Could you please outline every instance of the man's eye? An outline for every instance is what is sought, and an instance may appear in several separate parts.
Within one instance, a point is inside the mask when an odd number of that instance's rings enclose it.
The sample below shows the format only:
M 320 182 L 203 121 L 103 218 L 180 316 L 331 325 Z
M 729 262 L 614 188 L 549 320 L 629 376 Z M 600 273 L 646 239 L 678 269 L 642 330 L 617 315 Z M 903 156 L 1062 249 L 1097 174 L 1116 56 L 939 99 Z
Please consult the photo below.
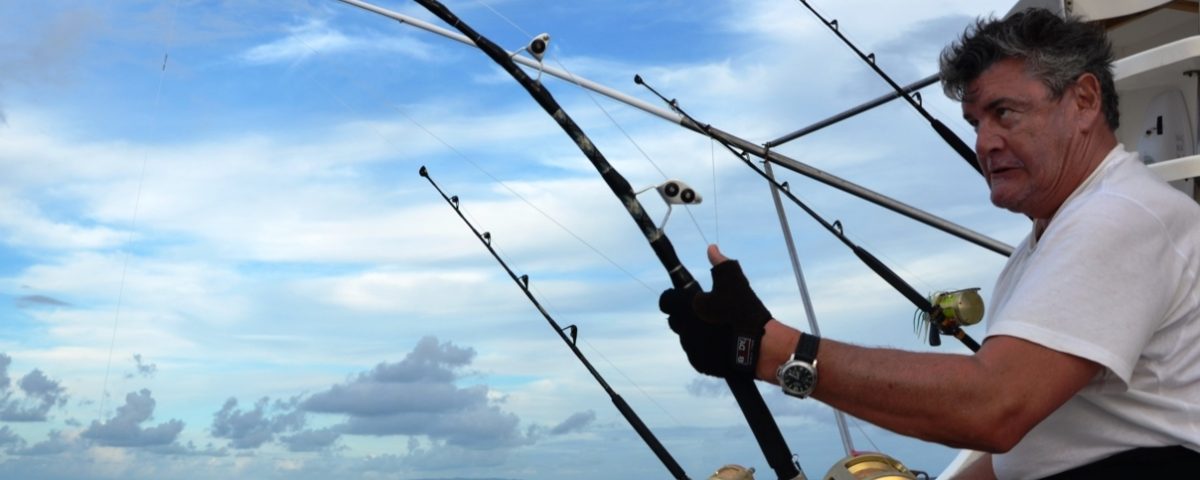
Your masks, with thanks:
M 998 118 L 1003 119 L 1007 117 L 1012 113 L 1011 109 L 1003 107 L 999 107 L 995 109 L 995 114 Z

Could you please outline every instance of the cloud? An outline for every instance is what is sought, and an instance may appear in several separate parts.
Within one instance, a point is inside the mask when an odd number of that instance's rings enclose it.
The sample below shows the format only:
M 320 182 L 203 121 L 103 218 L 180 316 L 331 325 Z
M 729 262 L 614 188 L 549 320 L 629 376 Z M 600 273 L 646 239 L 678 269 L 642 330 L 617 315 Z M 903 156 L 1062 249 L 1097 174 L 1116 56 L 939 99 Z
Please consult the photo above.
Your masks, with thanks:
M 80 8 L 70 8 L 64 10 L 47 23 L 30 22 L 35 29 L 11 28 L 5 30 L 19 34 L 8 36 L 0 35 L 0 40 L 5 46 L 0 52 L 0 90 L 10 83 L 24 83 L 53 84 L 62 82 L 70 71 L 75 70 L 73 63 L 84 53 L 100 20 L 94 11 L 85 6 Z M 0 107 L 0 126 L 6 123 L 5 111 Z
M 0 231 L 4 232 L 0 242 L 13 246 L 43 249 L 90 249 L 111 247 L 129 239 L 129 234 L 103 226 L 86 226 L 75 223 L 49 218 L 40 206 L 25 198 L 19 198 L 0 190 Z
M 287 403 L 277 401 L 272 405 L 269 398 L 264 397 L 255 402 L 253 410 L 245 411 L 237 409 L 238 402 L 236 398 L 229 398 L 220 410 L 214 414 L 211 430 L 214 437 L 230 439 L 230 447 L 237 449 L 252 449 L 274 440 L 276 434 L 298 430 L 305 425 L 305 412 L 295 409 L 295 402 Z M 281 412 L 274 415 L 269 415 L 268 410 Z
M 578 412 L 572 415 L 560 423 L 549 430 L 549 435 L 562 435 L 583 430 L 596 419 L 595 411 L 589 410 L 588 411 Z
M 152 378 L 158 370 L 156 364 L 150 363 L 143 363 L 142 354 L 134 354 L 133 356 L 136 366 L 136 371 L 125 375 L 127 379 L 132 378 L 136 375 L 145 378 Z
M 6 370 L 11 363 L 11 358 L 4 354 L 0 354 L 0 421 L 19 422 L 41 422 L 46 420 L 48 412 L 54 407 L 64 405 L 67 400 L 65 390 L 58 381 L 52 380 L 45 375 L 40 369 L 35 369 L 18 380 L 17 385 L 23 394 L 23 398 L 13 398 L 13 394 L 10 390 L 11 381 Z
M 343 414 L 349 417 L 340 427 L 344 434 L 380 436 L 393 435 L 424 436 L 450 446 L 487 450 L 529 444 L 529 437 L 522 435 L 517 428 L 519 421 L 516 415 L 502 411 L 488 399 L 489 389 L 482 385 L 459 387 L 453 383 L 459 378 L 459 370 L 469 365 L 476 351 L 446 342 L 442 343 L 433 337 L 424 337 L 402 361 L 395 363 L 382 363 L 348 381 L 312 395 L 300 403 L 300 408 L 313 413 Z
M 427 448 L 411 445 L 406 455 L 385 455 L 369 456 L 358 466 L 358 470 L 368 477 L 392 475 L 397 471 L 413 469 L 424 470 L 447 470 L 467 465 L 479 468 L 497 467 L 504 464 L 506 457 L 502 452 L 490 450 L 483 451 L 451 446 L 437 446 L 437 448 Z M 448 479 L 443 477 L 438 479 L 428 478 L 421 480 L 468 480 L 464 478 Z M 499 478 L 485 478 L 480 480 L 504 480 Z
M 33 456 L 56 455 L 69 451 L 75 444 L 58 430 L 52 430 L 47 435 L 47 439 L 37 443 L 27 448 L 15 449 L 11 453 L 24 456 Z
M 398 53 L 411 58 L 427 60 L 432 58 L 430 47 L 424 43 L 407 37 L 368 38 L 362 37 L 352 37 L 326 25 L 324 21 L 311 20 L 306 23 L 291 27 L 286 37 L 250 48 L 240 55 L 240 59 L 251 64 L 269 64 L 298 61 L 320 54 L 327 55 L 347 52 L 364 51 Z
M 706 376 L 696 376 L 686 387 L 686 391 L 690 394 L 697 397 L 719 397 L 726 396 L 731 394 L 725 382 L 715 378 Z
M 7 389 L 11 383 L 11 381 L 7 373 L 7 369 L 12 360 L 7 354 L 0 353 L 0 391 L 3 391 Z
M 24 439 L 11 430 L 8 425 L 0 427 L 0 447 L 8 447 L 9 449 L 24 444 Z
M 316 430 L 303 430 L 293 435 L 280 437 L 280 441 L 287 446 L 288 450 L 294 452 L 305 452 L 322 451 L 331 448 L 340 437 L 342 432 L 335 428 L 325 428 Z
M 189 456 L 198 457 L 225 457 L 230 454 L 225 447 L 218 448 L 210 443 L 206 444 L 204 448 L 199 448 L 191 440 L 185 444 L 173 443 L 166 445 L 150 447 L 146 449 L 149 452 L 162 455 Z
M 153 427 L 143 428 L 139 425 L 151 419 L 156 403 L 148 389 L 143 389 L 138 392 L 127 393 L 125 404 L 118 408 L 116 416 L 103 423 L 94 420 L 81 436 L 106 446 L 135 447 L 158 446 L 172 444 L 184 427 L 184 423 L 176 418 Z
M 45 306 L 58 307 L 72 306 L 69 303 L 50 297 L 42 295 L 28 295 L 18 297 L 15 301 L 16 305 L 20 308 L 47 307 Z

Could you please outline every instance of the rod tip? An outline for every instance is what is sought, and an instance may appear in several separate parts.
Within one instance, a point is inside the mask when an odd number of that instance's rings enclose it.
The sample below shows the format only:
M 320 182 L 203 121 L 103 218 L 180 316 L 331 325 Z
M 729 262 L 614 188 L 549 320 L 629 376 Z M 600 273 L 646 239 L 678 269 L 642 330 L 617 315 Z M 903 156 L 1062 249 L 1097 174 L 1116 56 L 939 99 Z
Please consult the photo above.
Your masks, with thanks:
M 425 166 L 421 166 L 419 170 L 419 175 L 423 177 L 428 177 L 428 171 L 426 167 Z
M 635 84 L 639 85 L 643 85 L 645 83 L 640 75 L 641 74 L 635 74 L 634 80 Z

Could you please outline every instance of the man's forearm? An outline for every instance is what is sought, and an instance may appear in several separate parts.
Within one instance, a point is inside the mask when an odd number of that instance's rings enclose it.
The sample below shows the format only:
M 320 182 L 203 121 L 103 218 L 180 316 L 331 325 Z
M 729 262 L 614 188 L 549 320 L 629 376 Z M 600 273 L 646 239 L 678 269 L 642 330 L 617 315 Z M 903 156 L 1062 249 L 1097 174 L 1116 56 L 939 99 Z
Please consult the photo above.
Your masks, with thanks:
M 822 338 L 817 362 L 818 380 L 813 396 L 847 413 L 898 433 L 952 446 L 994 451 L 1005 448 L 997 440 L 996 429 L 1004 424 L 1006 394 L 987 382 L 988 372 L 977 358 L 965 355 L 911 352 L 891 349 L 864 348 Z M 801 333 L 774 320 L 767 324 L 757 373 L 761 379 L 777 384 L 775 369 L 789 359 Z

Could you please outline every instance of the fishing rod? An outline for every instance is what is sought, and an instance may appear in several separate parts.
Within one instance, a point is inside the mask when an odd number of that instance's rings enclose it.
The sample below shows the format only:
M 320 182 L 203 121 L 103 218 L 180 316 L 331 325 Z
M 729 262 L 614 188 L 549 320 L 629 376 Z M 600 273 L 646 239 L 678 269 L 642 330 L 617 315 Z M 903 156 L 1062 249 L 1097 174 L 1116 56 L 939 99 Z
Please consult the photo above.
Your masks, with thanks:
M 921 104 L 919 94 L 915 95 L 909 94 L 877 65 L 874 53 L 865 54 L 844 35 L 840 32 L 837 19 L 827 20 L 806 0 L 797 0 L 802 4 L 865 62 L 887 83 L 897 92 L 922 116 L 927 120 L 940 137 L 964 159 L 973 168 L 982 175 L 982 171 L 973 149 L 969 146 L 943 123 L 932 116 Z
M 595 168 L 629 213 L 667 272 L 674 287 L 681 290 L 696 289 L 698 285 L 694 278 L 682 264 L 665 232 L 654 224 L 637 198 L 629 183 L 608 161 L 586 134 L 562 108 L 541 83 L 530 78 L 513 60 L 514 56 L 471 28 L 437 0 L 414 0 L 419 4 L 470 39 L 478 48 L 517 81 L 574 142 Z M 725 379 L 727 384 L 744 415 L 768 463 L 780 480 L 804 478 L 781 433 L 752 378 L 741 377 Z
M 462 220 L 522 291 L 529 300 L 608 395 L 617 409 L 674 477 L 681 480 L 688 479 L 686 473 L 623 398 L 610 386 L 577 346 L 578 327 L 571 325 L 563 327 L 546 311 L 529 289 L 529 275 L 517 276 L 492 246 L 492 238 L 489 232 L 480 232 L 465 216 L 461 210 L 458 196 L 447 196 L 429 174 L 426 166 L 419 168 L 419 175 L 425 177 Z
M 578 76 L 507 51 L 513 61 L 567 81 L 585 89 L 595 92 L 703 135 L 721 138 L 756 156 L 799 174 L 854 196 L 983 248 L 1005 256 L 1011 255 L 1013 247 L 1003 242 L 967 228 L 835 175 L 791 158 L 767 147 L 761 146 L 715 127 L 705 131 L 698 130 L 675 112 L 655 106 L 616 90 Z M 408 16 L 359 0 L 337 0 L 344 3 L 470 46 L 475 46 L 474 42 L 465 36 Z
M 827 230 L 845 244 L 866 265 L 918 308 L 935 328 L 930 328 L 929 344 L 936 346 L 940 344 L 937 333 L 955 337 L 973 351 L 978 351 L 980 345 L 961 328 L 963 322 L 956 310 L 952 310 L 948 316 L 945 308 L 922 295 L 914 288 L 881 261 L 845 236 L 840 221 L 829 222 L 792 193 L 787 185 L 778 183 L 772 176 L 750 161 L 748 152 L 739 151 L 732 145 L 716 137 L 712 137 L 758 174 L 769 182 Z M 640 75 L 636 75 L 634 79 L 636 84 L 643 86 L 700 130 L 707 130 L 710 126 L 698 121 L 681 108 L 675 99 L 668 99 L 644 81 Z

